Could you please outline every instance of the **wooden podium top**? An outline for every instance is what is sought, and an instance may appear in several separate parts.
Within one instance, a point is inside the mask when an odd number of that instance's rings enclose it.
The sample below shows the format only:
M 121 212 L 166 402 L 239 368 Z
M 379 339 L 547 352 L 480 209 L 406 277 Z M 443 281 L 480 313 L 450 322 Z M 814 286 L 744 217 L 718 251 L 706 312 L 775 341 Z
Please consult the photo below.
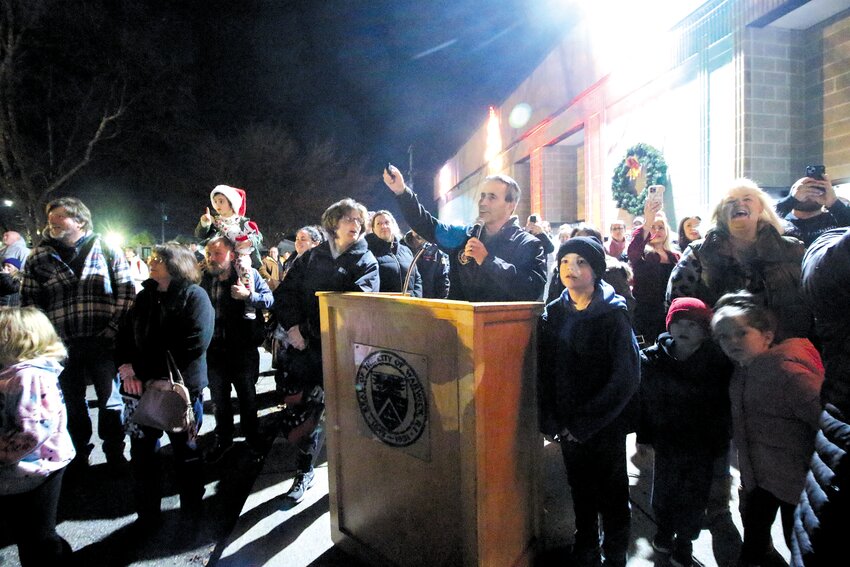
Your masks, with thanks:
M 419 298 L 404 296 L 398 293 L 335 292 L 321 291 L 316 293 L 317 296 L 363 297 L 379 301 L 391 301 L 414 305 L 419 304 L 423 306 L 432 307 L 438 306 L 450 310 L 481 312 L 500 311 L 517 311 L 533 309 L 542 309 L 544 303 L 540 301 L 506 302 L 472 302 L 452 300 Z

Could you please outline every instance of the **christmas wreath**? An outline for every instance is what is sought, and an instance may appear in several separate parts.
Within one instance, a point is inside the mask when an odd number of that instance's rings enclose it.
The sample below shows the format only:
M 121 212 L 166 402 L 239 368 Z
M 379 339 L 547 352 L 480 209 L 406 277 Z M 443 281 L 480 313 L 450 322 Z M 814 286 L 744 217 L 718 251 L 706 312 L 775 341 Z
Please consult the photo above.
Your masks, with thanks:
M 617 206 L 634 215 L 642 214 L 647 193 L 642 188 L 639 192 L 636 186 L 636 182 L 641 175 L 645 176 L 644 188 L 654 184 L 667 185 L 667 165 L 662 154 L 657 150 L 648 144 L 640 143 L 629 148 L 624 159 L 616 166 L 612 180 L 612 191 Z

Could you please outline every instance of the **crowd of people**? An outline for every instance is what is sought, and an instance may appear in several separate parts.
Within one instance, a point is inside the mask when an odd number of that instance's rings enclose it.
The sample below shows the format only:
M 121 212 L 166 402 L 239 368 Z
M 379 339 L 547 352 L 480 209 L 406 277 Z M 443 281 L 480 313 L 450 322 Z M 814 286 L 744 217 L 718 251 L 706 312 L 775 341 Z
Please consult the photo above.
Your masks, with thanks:
M 214 188 L 196 229 L 204 253 L 176 243 L 159 244 L 143 261 L 134 249 L 114 250 L 94 230 L 90 211 L 78 198 L 64 197 L 49 202 L 44 239 L 30 251 L 17 231 L 4 234 L 0 283 L 0 503 L 29 511 L 15 527 L 22 565 L 50 564 L 65 559 L 72 550 L 54 529 L 61 486 L 88 470 L 93 445 L 85 384 L 93 383 L 98 405 L 98 432 L 110 472 L 132 474 L 138 530 L 156 530 L 159 524 L 162 487 L 159 447 L 163 432 L 170 437 L 181 510 L 191 516 L 203 508 L 203 464 L 224 460 L 238 438 L 230 389 L 239 399 L 239 432 L 256 463 L 264 457 L 255 397 L 261 343 L 272 349 L 284 436 L 297 447 L 297 473 L 286 497 L 297 502 L 311 486 L 324 439 L 324 395 L 318 291 L 404 293 L 415 297 L 472 301 L 546 301 L 538 335 L 538 399 L 541 433 L 561 447 L 575 514 L 574 565 L 625 566 L 630 539 L 629 483 L 626 468 L 626 435 L 636 431 L 638 442 L 654 448 L 652 506 L 658 528 L 651 545 L 675 565 L 694 565 L 692 550 L 718 485 L 728 511 L 731 451 L 736 451 L 742 489 L 743 542 L 739 566 L 761 565 L 773 550 L 769 530 L 779 512 L 795 565 L 829 565 L 850 514 L 842 489 L 848 481 L 850 389 L 849 349 L 850 209 L 837 198 L 828 177 L 800 179 L 775 209 L 766 193 L 750 180 L 735 180 L 717 204 L 705 234 L 695 213 L 681 220 L 676 241 L 660 201 L 647 199 L 642 218 L 612 221 L 607 239 L 593 225 L 561 225 L 554 239 L 550 225 L 534 214 L 523 225 L 514 214 L 522 192 L 511 177 L 496 174 L 482 181 L 476 222 L 466 225 L 443 223 L 424 208 L 397 168 L 388 165 L 382 176 L 410 230 L 404 235 L 390 210 L 370 213 L 363 204 L 345 198 L 329 206 L 320 219 L 297 230 L 290 254 L 271 246 L 265 258 L 262 231 L 247 215 L 247 192 L 224 184 Z M 188 390 L 193 418 L 188 429 L 167 432 L 133 422 L 133 411 L 150 382 L 168 376 L 176 368 Z M 202 454 L 198 441 L 207 386 L 215 413 L 215 442 Z M 130 436 L 130 462 L 125 459 L 125 439 Z M 822 470 L 809 473 L 812 458 Z

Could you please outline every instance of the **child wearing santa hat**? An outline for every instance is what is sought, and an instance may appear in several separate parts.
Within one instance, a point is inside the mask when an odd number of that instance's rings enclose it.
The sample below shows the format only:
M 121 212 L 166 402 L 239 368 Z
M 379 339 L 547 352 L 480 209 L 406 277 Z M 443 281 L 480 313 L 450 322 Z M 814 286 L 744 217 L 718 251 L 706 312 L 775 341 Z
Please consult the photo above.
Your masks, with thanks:
M 233 242 L 239 258 L 235 265 L 240 283 L 253 292 L 253 279 L 250 272 L 251 266 L 258 270 L 261 265 L 259 252 L 262 241 L 262 236 L 256 223 L 245 216 L 247 204 L 246 191 L 226 185 L 218 185 L 210 192 L 210 199 L 213 207 L 218 214 L 214 217 L 207 208 L 195 230 L 195 235 L 205 241 L 220 233 Z M 256 319 L 256 309 L 246 302 L 244 317 L 248 319 Z

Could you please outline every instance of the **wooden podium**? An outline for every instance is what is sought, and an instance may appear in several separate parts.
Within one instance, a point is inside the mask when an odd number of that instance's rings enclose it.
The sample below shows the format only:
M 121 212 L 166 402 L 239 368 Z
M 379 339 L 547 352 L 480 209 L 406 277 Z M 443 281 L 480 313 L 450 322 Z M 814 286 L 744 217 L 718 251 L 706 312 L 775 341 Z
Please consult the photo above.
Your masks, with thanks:
M 391 294 L 319 293 L 327 410 L 326 418 L 332 538 L 342 548 L 374 564 L 406 566 L 530 566 L 540 524 L 538 469 L 542 445 L 538 429 L 535 389 L 535 334 L 542 303 L 477 303 L 409 298 Z

